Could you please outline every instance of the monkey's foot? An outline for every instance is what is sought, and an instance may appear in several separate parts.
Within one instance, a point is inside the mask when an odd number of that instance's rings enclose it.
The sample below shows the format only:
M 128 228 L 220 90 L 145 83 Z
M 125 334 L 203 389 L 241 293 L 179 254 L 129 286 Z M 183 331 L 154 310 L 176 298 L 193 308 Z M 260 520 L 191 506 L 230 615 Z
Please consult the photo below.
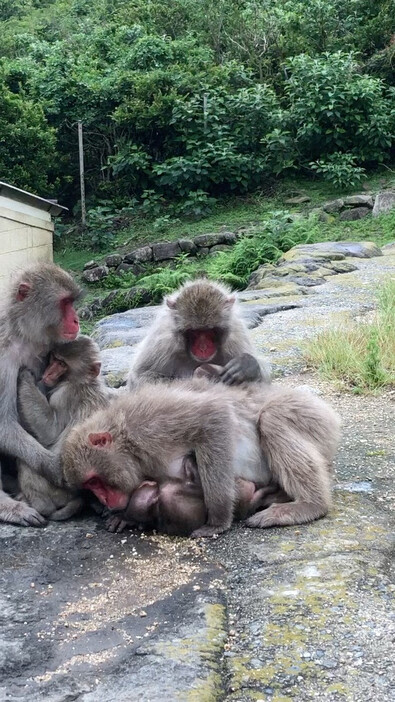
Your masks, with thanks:
M 327 513 L 327 508 L 308 503 L 298 502 L 289 502 L 282 504 L 273 504 L 263 511 L 259 511 L 255 514 L 247 519 L 245 523 L 248 527 L 257 528 L 266 528 L 274 526 L 287 526 L 306 523 L 313 521 L 323 516 Z
M 229 528 L 226 526 L 215 526 L 205 525 L 197 529 L 191 533 L 191 538 L 212 537 L 216 536 L 226 531 Z
M 22 502 L 18 502 L 14 500 L 11 501 L 6 512 L 1 514 L 2 519 L 6 522 L 23 526 L 40 527 L 45 526 L 47 523 L 46 519 L 33 508 Z

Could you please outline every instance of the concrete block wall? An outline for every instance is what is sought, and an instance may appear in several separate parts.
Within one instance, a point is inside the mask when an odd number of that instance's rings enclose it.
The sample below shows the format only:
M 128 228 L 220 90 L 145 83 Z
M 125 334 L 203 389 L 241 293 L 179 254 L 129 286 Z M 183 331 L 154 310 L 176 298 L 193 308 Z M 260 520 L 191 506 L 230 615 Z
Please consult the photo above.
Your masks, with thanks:
M 16 270 L 36 261 L 53 261 L 53 233 L 54 227 L 49 213 L 37 208 L 31 207 L 4 197 L 0 197 L 0 291 L 6 285 L 11 273 Z

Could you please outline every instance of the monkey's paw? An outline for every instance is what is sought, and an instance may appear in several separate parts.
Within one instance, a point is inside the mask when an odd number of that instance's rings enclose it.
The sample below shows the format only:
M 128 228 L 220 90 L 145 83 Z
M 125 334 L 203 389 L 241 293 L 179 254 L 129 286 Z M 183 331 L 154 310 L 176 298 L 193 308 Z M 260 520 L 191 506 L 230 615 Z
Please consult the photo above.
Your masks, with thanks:
M 226 527 L 205 525 L 192 532 L 191 537 L 192 538 L 211 537 L 215 537 L 220 534 L 227 530 L 228 527 Z
M 40 527 L 45 526 L 47 523 L 46 519 L 33 508 L 22 502 L 16 502 L 10 508 L 6 521 L 23 526 Z
M 116 515 L 113 515 L 107 519 L 106 524 L 106 528 L 108 532 L 115 533 L 122 533 L 127 526 L 128 526 L 128 522 Z
M 295 519 L 289 503 L 285 504 L 273 504 L 268 508 L 258 512 L 246 520 L 246 526 L 253 528 L 267 528 L 275 526 L 283 526 L 295 524 Z

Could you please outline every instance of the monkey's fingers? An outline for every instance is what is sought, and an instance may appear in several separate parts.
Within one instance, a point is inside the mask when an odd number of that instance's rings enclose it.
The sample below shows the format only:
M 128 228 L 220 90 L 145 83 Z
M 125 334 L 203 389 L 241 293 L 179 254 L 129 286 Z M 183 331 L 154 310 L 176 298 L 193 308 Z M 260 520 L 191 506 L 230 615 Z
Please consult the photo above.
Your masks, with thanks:
M 33 508 L 29 507 L 26 503 L 19 502 L 16 509 L 13 509 L 12 518 L 13 523 L 18 524 L 22 526 L 41 527 L 46 525 L 47 523 L 46 519 Z
M 111 533 L 121 533 L 125 529 L 128 524 L 128 522 L 124 520 L 117 516 L 111 516 L 106 522 L 106 529 Z

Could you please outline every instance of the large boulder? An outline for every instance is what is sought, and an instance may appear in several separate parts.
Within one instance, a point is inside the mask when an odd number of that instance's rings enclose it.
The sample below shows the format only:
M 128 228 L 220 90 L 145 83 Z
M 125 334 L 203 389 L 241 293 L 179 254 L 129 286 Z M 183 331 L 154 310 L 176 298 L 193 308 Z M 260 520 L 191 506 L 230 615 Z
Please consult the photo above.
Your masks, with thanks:
M 378 193 L 376 197 L 373 209 L 373 216 L 375 217 L 381 214 L 389 211 L 395 208 L 395 191 L 384 191 Z
M 112 254 L 107 256 L 105 260 L 105 264 L 110 268 L 117 268 L 122 262 L 122 256 L 119 254 Z
M 322 242 L 314 244 L 301 244 L 294 247 L 282 255 L 279 261 L 281 263 L 288 261 L 296 261 L 312 259 L 314 260 L 318 259 L 341 260 L 348 256 L 360 258 L 369 258 L 382 255 L 380 248 L 373 242 L 366 241 L 360 242 L 341 241 L 337 242 Z

